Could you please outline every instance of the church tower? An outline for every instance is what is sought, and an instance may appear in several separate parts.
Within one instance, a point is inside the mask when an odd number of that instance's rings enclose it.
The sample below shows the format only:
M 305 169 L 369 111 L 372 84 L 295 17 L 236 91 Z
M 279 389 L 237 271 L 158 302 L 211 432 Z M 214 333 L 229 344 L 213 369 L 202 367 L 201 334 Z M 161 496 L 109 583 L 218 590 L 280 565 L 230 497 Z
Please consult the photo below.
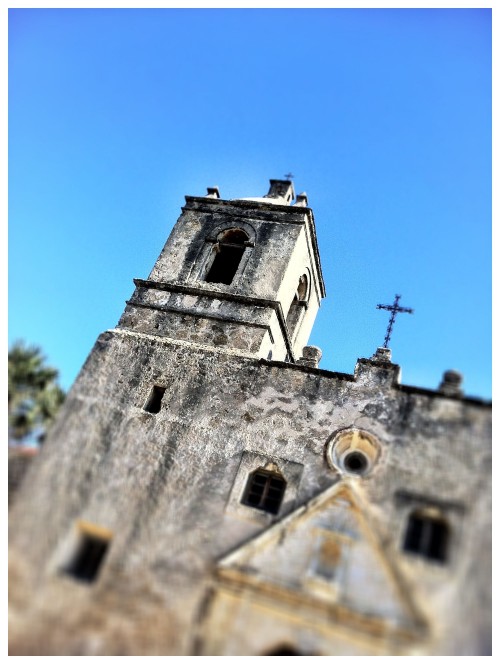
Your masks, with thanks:
M 207 197 L 187 197 L 183 211 L 147 280 L 135 279 L 136 289 L 119 323 L 119 328 L 162 337 L 227 348 L 252 356 L 294 362 L 301 357 L 321 301 L 325 294 L 312 211 L 308 208 L 305 194 L 298 196 L 296 203 L 292 181 L 271 179 L 269 192 L 264 197 L 221 201 L 217 188 L 209 188 Z

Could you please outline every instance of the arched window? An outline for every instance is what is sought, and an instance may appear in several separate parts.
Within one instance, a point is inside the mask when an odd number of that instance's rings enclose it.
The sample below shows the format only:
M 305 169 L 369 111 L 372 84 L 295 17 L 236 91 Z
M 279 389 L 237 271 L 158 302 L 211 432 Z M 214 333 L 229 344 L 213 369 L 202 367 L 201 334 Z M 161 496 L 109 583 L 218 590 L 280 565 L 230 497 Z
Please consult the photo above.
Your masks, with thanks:
M 281 473 L 260 468 L 249 475 L 242 502 L 247 505 L 273 514 L 277 514 L 279 510 L 284 496 L 286 486 L 286 482 Z
M 448 556 L 449 527 L 446 521 L 442 518 L 429 515 L 421 511 L 414 511 L 409 517 L 403 545 L 404 550 L 435 561 L 445 562 Z
M 245 250 L 246 244 L 249 239 L 248 235 L 241 229 L 233 228 L 220 233 L 214 246 L 213 251 L 212 261 L 205 278 L 205 282 L 214 283 L 231 284 L 237 271 Z
M 300 278 L 295 294 L 286 317 L 286 324 L 290 339 L 292 339 L 302 315 L 303 307 L 307 304 L 308 288 L 308 279 L 306 274 L 303 274 Z

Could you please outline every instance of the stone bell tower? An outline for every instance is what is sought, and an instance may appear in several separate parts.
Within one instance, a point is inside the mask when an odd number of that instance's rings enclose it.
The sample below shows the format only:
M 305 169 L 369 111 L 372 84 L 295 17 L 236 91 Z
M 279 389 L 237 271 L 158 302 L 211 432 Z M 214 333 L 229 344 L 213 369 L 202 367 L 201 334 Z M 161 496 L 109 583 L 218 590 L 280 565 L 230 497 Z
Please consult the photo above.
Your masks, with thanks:
M 312 210 L 308 208 L 305 194 L 299 195 L 294 203 L 293 182 L 286 180 L 271 180 L 268 194 L 262 197 L 231 200 L 221 200 L 217 188 L 209 188 L 206 197 L 186 196 L 186 205 L 147 280 L 135 279 L 136 289 L 125 310 L 118 327 L 170 339 L 190 341 L 205 345 L 224 347 L 257 357 L 295 362 L 300 358 L 325 291 L 321 269 Z

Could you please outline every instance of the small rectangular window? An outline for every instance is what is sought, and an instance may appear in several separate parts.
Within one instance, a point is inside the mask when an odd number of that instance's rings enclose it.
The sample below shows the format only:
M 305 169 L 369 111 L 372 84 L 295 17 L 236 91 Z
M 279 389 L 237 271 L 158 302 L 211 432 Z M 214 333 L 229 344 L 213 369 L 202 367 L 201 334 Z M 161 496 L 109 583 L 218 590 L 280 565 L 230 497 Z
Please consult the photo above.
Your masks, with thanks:
M 154 386 L 149 397 L 149 398 L 144 407 L 144 411 L 155 414 L 160 411 L 162 399 L 164 395 L 166 388 L 158 386 Z
M 403 545 L 404 550 L 438 562 L 445 562 L 447 558 L 447 552 L 449 536 L 449 529 L 447 523 L 442 519 L 434 518 L 415 512 L 410 515 L 408 522 Z
M 267 471 L 263 469 L 259 469 L 249 476 L 242 503 L 273 514 L 277 514 L 281 505 L 285 491 L 286 486 L 286 482 L 283 477 L 279 474 Z
M 78 549 L 72 562 L 66 570 L 68 574 L 81 581 L 88 583 L 95 581 L 97 577 L 110 543 L 109 539 L 86 533 L 82 533 Z

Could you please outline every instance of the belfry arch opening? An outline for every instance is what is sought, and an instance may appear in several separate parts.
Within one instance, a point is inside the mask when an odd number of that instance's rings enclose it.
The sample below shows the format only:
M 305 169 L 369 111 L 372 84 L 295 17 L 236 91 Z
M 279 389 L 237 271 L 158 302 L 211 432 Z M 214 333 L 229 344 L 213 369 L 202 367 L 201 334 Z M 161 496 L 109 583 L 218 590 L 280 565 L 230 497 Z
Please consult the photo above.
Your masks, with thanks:
M 308 292 L 308 278 L 306 274 L 303 274 L 299 279 L 298 285 L 286 317 L 286 325 L 291 340 L 292 340 L 297 329 L 302 316 L 302 313 L 307 304 Z
M 231 284 L 235 276 L 246 248 L 249 238 L 246 232 L 239 228 L 229 229 L 219 234 L 213 249 L 212 260 L 204 281 L 211 283 L 219 283 L 227 285 Z

